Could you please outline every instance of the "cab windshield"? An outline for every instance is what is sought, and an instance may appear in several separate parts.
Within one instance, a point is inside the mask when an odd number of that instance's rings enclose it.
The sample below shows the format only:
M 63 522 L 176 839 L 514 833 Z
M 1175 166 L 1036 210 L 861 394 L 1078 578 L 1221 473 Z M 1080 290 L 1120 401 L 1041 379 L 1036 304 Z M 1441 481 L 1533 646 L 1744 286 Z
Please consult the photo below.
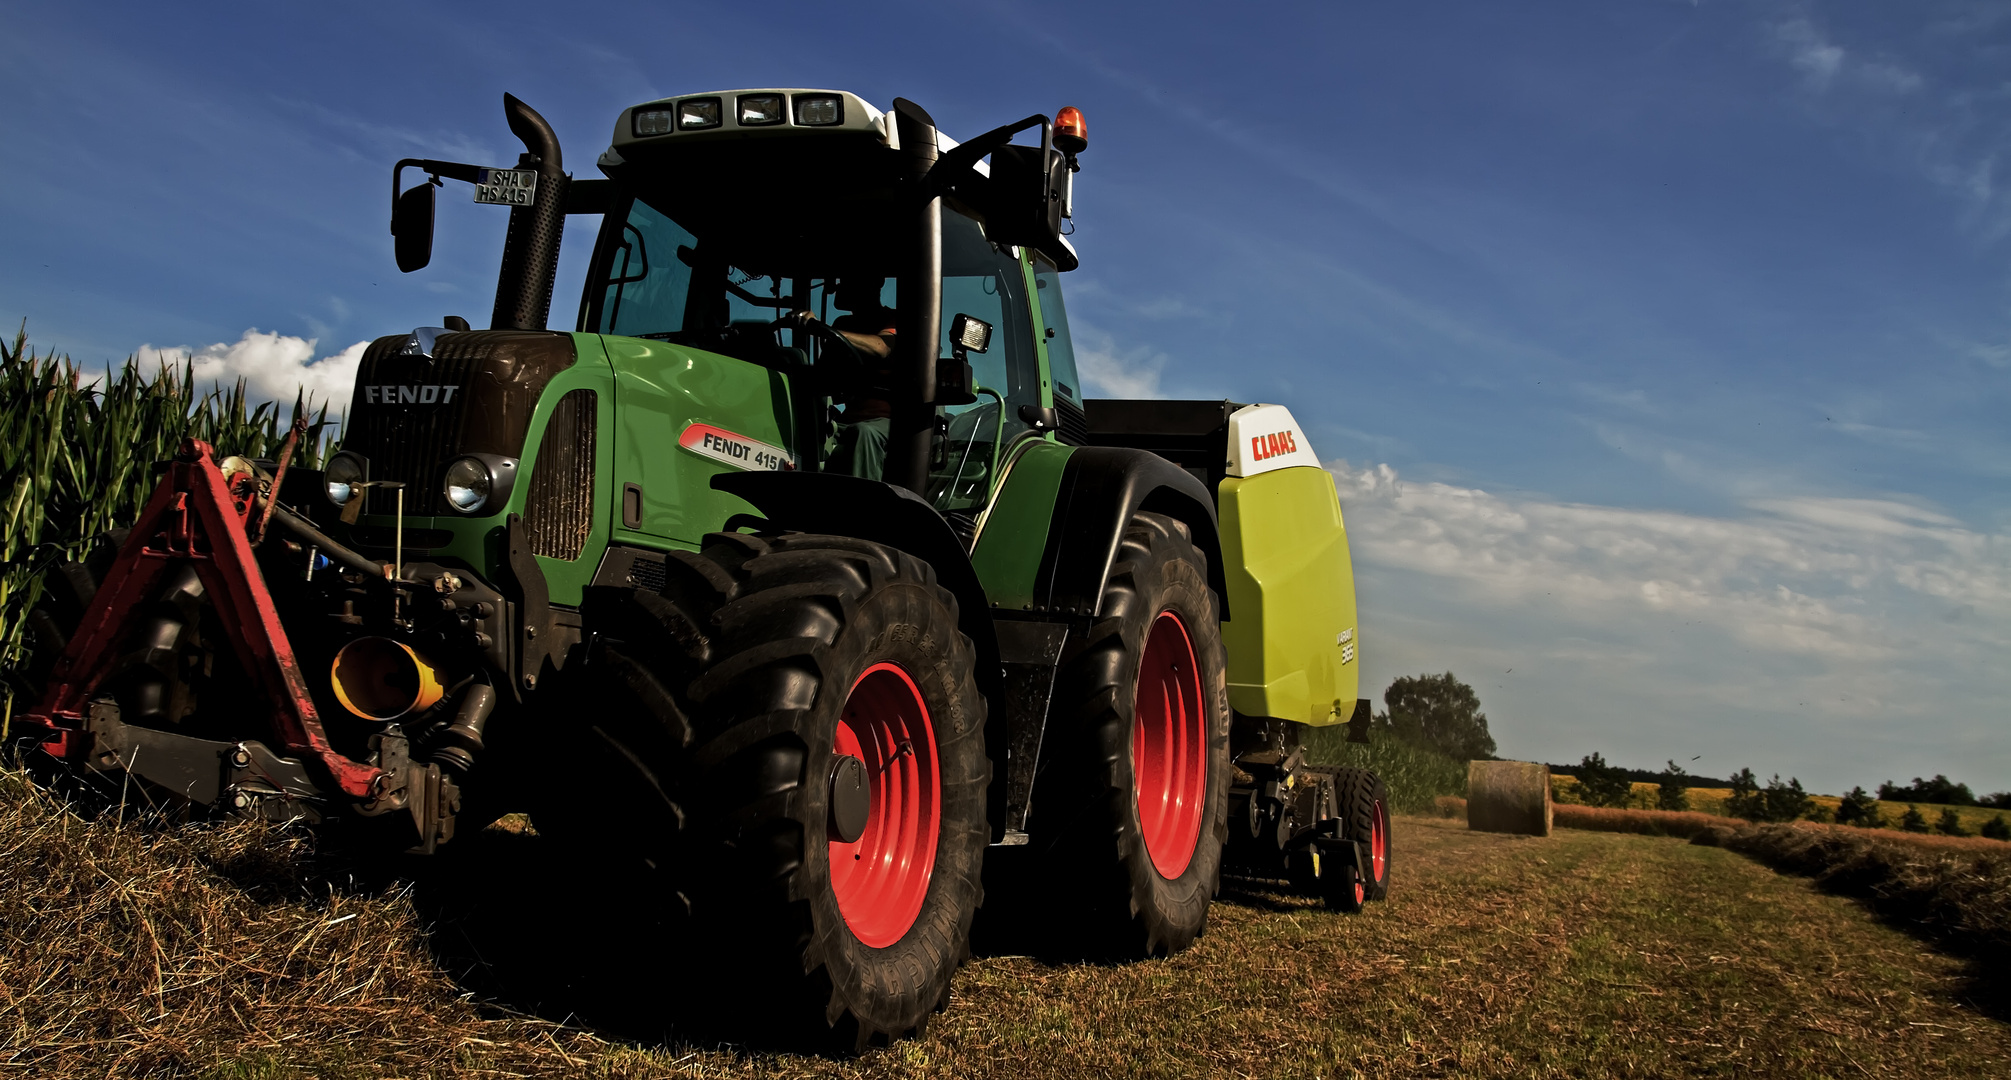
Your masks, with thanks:
M 812 377 L 807 381 L 844 408 L 823 445 L 819 464 L 829 463 L 846 424 L 862 422 L 880 391 L 856 374 L 859 366 L 819 334 L 775 324 L 787 312 L 806 310 L 828 325 L 872 334 L 891 327 L 890 314 L 899 311 L 898 265 L 890 252 L 862 241 L 855 230 L 803 231 L 790 242 L 773 228 L 736 228 L 728 216 L 682 213 L 668 193 L 634 197 L 624 217 L 608 220 L 586 297 L 580 327 L 589 332 L 669 341 Z M 938 437 L 931 463 L 931 495 L 941 510 L 976 509 L 988 499 L 1003 446 L 1030 429 L 1019 407 L 1041 405 L 1039 366 L 1019 252 L 989 243 L 975 220 L 946 206 L 942 226 L 941 358 L 951 356 L 950 329 L 959 314 L 982 320 L 993 328 L 987 352 L 968 354 L 977 390 L 974 403 L 939 408 Z M 889 326 L 863 326 L 872 318 L 839 306 L 842 297 L 862 308 L 857 281 L 881 281 L 878 304 Z

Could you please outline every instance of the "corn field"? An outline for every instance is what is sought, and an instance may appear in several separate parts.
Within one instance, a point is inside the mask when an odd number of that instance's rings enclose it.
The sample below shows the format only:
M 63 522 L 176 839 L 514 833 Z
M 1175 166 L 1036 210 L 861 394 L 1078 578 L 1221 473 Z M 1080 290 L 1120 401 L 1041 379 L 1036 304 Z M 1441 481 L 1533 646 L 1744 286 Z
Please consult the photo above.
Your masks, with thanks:
M 245 383 L 199 391 L 190 361 L 146 371 L 130 358 L 117 371 L 90 378 L 67 356 L 37 354 L 28 347 L 24 323 L 11 344 L 0 338 L 0 534 L 0 678 L 4 678 L 5 717 L 13 716 L 26 647 L 25 616 L 40 596 L 43 573 L 60 559 L 81 558 L 92 538 L 133 521 L 160 479 L 155 464 L 171 458 L 184 437 L 208 441 L 222 456 L 273 457 L 294 421 L 313 405 L 298 397 L 284 423 L 276 403 L 250 404 Z M 294 460 L 315 469 L 335 447 L 326 402 L 307 424 L 308 437 Z
M 1308 761 L 1317 764 L 1365 768 L 1376 772 L 1389 787 L 1393 812 L 1419 814 L 1433 812 L 1435 798 L 1442 795 L 1465 796 L 1468 766 L 1467 762 L 1455 760 L 1435 748 L 1414 743 L 1379 729 L 1368 745 L 1345 742 L 1346 728 L 1340 725 L 1310 730 L 1304 735 Z

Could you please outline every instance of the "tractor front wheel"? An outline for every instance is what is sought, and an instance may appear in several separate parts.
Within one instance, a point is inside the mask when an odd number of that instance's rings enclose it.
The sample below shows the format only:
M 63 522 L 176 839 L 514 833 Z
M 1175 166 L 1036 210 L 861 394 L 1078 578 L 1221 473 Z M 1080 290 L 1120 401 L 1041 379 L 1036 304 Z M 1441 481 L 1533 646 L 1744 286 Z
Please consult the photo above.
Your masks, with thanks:
M 1169 954 L 1183 949 L 1201 934 L 1219 879 L 1227 813 L 1229 712 L 1223 643 L 1204 558 L 1180 521 L 1155 513 L 1138 513 L 1129 524 L 1106 588 L 1100 616 L 1058 675 L 1056 701 L 1076 709 L 1065 729 L 1072 737 L 1034 799 L 1036 844 L 1047 829 L 1054 838 L 1045 875 L 1051 924 L 1072 928 L 1087 952 L 1121 958 Z
M 663 592 L 596 597 L 590 610 L 603 635 L 589 666 L 601 671 L 596 729 L 614 795 L 625 812 L 630 858 L 673 889 L 689 917 L 688 972 L 704 986 L 690 1001 L 704 1024 L 764 1042 L 833 1041 L 855 1048 L 916 1033 L 949 998 L 951 978 L 966 955 L 988 832 L 984 801 L 991 770 L 984 746 L 985 704 L 974 683 L 974 645 L 959 630 L 957 603 L 926 563 L 886 546 L 846 537 L 803 534 L 762 537 L 728 533 L 709 536 L 702 553 L 673 556 Z

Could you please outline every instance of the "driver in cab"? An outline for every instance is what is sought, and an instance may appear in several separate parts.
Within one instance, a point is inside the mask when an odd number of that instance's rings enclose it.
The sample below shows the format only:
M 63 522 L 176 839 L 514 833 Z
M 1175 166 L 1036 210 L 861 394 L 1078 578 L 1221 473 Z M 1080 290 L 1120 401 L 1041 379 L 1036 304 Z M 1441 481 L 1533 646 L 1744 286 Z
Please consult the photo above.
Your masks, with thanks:
M 873 385 L 892 381 L 891 361 L 896 341 L 896 312 L 880 303 L 885 280 L 881 277 L 847 277 L 837 282 L 832 291 L 832 305 L 849 313 L 831 321 L 830 330 L 848 342 L 867 366 L 869 376 L 856 385 L 843 401 L 844 410 L 838 421 L 834 450 L 825 467 L 829 471 L 878 480 L 882 478 L 891 416 L 891 403 L 877 395 Z M 804 325 L 818 321 L 812 311 L 796 311 L 794 318 Z

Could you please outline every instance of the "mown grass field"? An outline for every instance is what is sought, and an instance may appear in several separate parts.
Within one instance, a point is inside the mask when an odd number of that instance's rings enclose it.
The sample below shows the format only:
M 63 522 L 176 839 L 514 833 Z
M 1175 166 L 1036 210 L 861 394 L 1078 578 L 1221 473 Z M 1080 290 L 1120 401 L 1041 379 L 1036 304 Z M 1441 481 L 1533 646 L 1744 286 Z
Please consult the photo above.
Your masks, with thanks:
M 932 1077 L 1903 1076 L 2011 1076 L 2011 1034 L 1999 995 L 1968 969 L 1840 899 L 1728 851 L 1667 838 L 1566 831 L 1545 840 L 1470 833 L 1456 820 L 1400 818 L 1394 897 L 1359 916 L 1338 916 L 1299 899 L 1261 893 L 1226 895 L 1198 946 L 1171 959 L 1110 967 L 981 956 L 958 978 L 956 1001 L 923 1038 L 849 1060 L 681 1046 L 664 1016 L 636 1004 L 635 993 L 655 980 L 703 977 L 649 946 L 647 928 L 623 924 L 536 835 L 493 831 L 418 876 L 365 883 L 302 859 L 302 845 L 246 826 L 166 832 L 77 822 L 32 796 L 10 810 L 0 930 L 0 1071 L 39 1076 L 182 1075 L 221 1078 L 480 1076 Z

